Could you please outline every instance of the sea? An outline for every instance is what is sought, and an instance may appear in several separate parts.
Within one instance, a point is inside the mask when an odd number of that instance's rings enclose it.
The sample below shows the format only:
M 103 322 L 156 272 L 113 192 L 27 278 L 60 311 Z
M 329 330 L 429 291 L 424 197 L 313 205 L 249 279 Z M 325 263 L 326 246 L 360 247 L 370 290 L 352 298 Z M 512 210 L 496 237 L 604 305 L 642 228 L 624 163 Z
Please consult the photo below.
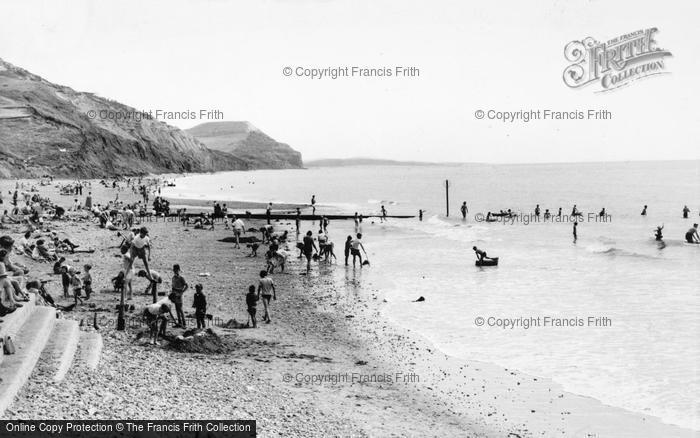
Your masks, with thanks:
M 315 194 L 318 214 L 378 214 L 383 204 L 389 215 L 416 215 L 412 218 L 380 220 L 369 216 L 362 222 L 363 241 L 371 261 L 370 267 L 357 272 L 339 263 L 332 272 L 340 281 L 356 274 L 378 286 L 387 301 L 383 310 L 392 321 L 420 334 L 449 356 L 492 363 L 556 381 L 567 391 L 595 398 L 606 404 L 657 417 L 668 423 L 700 431 L 700 246 L 684 243 L 684 235 L 694 222 L 700 222 L 700 161 L 493 165 L 488 164 L 320 167 L 295 170 L 266 170 L 181 176 L 162 192 L 166 197 L 224 202 L 228 200 L 308 204 Z M 330 221 L 329 234 L 341 259 L 344 238 L 353 231 L 353 221 Z M 475 267 L 474 245 L 499 258 L 497 267 Z M 486 213 L 511 209 L 515 218 L 485 223 Z M 573 237 L 572 205 L 580 211 L 576 242 Z M 653 239 L 656 226 L 663 226 L 663 244 Z M 460 213 L 461 202 L 467 203 L 467 218 Z M 691 211 L 688 220 L 681 216 L 686 204 Z M 539 203 L 541 213 L 539 222 L 533 212 Z M 316 231 L 317 225 L 304 223 L 302 227 Z M 543 220 L 547 208 L 554 218 Z M 425 211 L 422 222 L 417 217 L 419 209 Z M 647 204 L 647 215 L 640 213 Z

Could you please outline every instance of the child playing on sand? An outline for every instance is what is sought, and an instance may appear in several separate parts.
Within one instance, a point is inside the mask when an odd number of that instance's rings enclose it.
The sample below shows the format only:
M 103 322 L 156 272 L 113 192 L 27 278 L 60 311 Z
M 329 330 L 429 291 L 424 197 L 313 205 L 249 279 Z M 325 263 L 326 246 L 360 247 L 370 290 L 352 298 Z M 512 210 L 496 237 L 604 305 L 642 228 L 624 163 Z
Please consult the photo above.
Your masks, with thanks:
M 112 278 L 112 280 L 111 280 L 114 290 L 115 293 L 122 293 L 124 286 L 124 272 L 120 271 L 116 277 Z
M 256 294 L 256 290 L 254 285 L 250 285 L 248 289 L 248 293 L 246 295 L 246 300 L 247 310 L 251 320 L 253 328 L 257 328 L 256 313 L 256 309 L 257 303 L 259 299 L 258 295 Z
M 345 266 L 348 266 L 348 260 L 350 253 L 351 248 L 352 236 L 348 235 L 345 242 L 344 252 L 345 260 Z
M 154 304 L 157 300 L 157 285 L 163 282 L 161 275 L 155 270 L 151 270 L 151 280 L 149 280 L 149 283 L 144 292 L 145 295 L 152 294 Z M 143 278 L 148 278 L 147 272 L 144 270 L 140 270 L 137 274 L 138 277 Z
M 84 269 L 85 273 L 82 279 L 83 286 L 85 293 L 86 300 L 89 300 L 92 293 L 92 279 L 91 272 L 92 266 L 89 264 L 85 264 Z
M 269 309 L 270 298 L 276 299 L 276 292 L 274 284 L 271 278 L 266 275 L 268 275 L 267 271 L 263 270 L 259 274 L 261 279 L 260 279 L 258 287 L 258 296 L 262 295 L 265 313 L 262 320 L 270 324 L 271 320 Z
M 65 257 L 61 257 L 54 263 L 53 268 L 53 273 L 57 275 L 61 274 L 61 270 L 64 265 L 63 265 L 66 260 Z
M 61 270 L 61 275 L 63 292 L 64 298 L 69 298 L 69 289 L 71 282 L 71 278 L 69 272 L 69 267 L 64 265 L 60 268 Z
M 182 299 L 183 295 L 188 288 L 189 287 L 185 280 L 181 275 L 181 269 L 178 263 L 173 266 L 173 271 L 174 275 L 171 282 L 172 292 L 172 301 L 175 306 L 178 326 L 185 328 L 186 324 L 184 313 L 182 309 Z
M 82 290 L 82 283 L 77 273 L 72 267 L 69 271 L 70 280 L 70 284 L 73 289 L 74 297 L 74 303 L 77 304 L 79 300 L 81 305 L 83 304 L 83 300 L 80 297 Z
M 153 345 L 160 345 L 158 341 L 158 336 L 160 335 L 164 336 L 167 323 L 166 315 L 169 314 L 172 320 L 175 320 L 171 311 L 172 305 L 172 293 L 170 297 L 166 297 L 159 301 L 148 306 L 144 309 L 143 316 L 146 323 L 149 327 Z
M 205 328 L 205 321 L 206 311 L 207 305 L 206 298 L 203 292 L 203 286 L 200 284 L 196 284 L 194 298 L 192 307 L 195 309 L 195 316 L 197 324 L 197 328 Z

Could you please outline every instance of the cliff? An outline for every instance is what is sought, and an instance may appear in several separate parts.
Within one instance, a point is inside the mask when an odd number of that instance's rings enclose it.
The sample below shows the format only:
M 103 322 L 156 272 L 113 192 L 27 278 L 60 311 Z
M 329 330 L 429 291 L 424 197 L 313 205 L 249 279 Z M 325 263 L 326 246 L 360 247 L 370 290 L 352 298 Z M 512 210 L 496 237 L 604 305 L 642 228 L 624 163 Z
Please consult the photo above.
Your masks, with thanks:
M 204 172 L 227 170 L 247 170 L 265 167 L 267 150 L 258 155 L 254 148 L 244 148 L 240 156 L 223 151 L 213 150 L 186 132 L 152 118 L 142 117 L 135 108 L 88 93 L 77 92 L 67 87 L 54 84 L 0 59 L 0 178 L 33 177 L 48 173 L 58 177 L 85 178 L 156 173 Z M 283 166 L 276 160 L 273 167 L 295 167 L 291 163 Z
M 301 154 L 286 144 L 277 142 L 248 122 L 210 122 L 201 124 L 187 130 L 187 132 L 205 144 L 208 148 L 231 154 L 244 160 L 256 168 L 272 168 L 276 169 L 293 168 L 301 168 L 303 164 Z

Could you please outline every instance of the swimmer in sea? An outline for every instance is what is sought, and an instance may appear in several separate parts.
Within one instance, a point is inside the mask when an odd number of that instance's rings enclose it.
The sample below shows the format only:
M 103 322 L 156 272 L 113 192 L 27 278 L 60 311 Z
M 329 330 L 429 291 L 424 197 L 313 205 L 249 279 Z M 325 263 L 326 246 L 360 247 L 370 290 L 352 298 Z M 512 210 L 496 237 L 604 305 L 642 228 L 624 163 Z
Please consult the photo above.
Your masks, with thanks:
M 689 243 L 696 244 L 700 244 L 700 237 L 698 234 L 698 225 L 699 224 L 695 223 L 692 228 L 689 229 L 685 236 L 686 242 Z
M 473 246 L 473 249 L 476 255 L 478 261 L 482 262 L 486 259 L 490 259 L 492 258 L 488 257 L 486 252 L 477 248 L 476 246 Z
M 655 233 L 655 240 L 658 241 L 662 241 L 663 238 L 662 231 L 664 227 L 663 225 L 661 226 L 657 226 Z

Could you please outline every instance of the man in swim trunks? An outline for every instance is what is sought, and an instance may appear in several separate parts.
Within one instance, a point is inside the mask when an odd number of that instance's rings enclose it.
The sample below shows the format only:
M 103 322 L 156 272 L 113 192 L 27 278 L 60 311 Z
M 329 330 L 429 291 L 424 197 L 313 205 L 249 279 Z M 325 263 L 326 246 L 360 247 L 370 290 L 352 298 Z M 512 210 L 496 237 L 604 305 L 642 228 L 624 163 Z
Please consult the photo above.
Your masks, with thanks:
M 130 252 L 131 263 L 133 264 L 137 257 L 142 260 L 149 280 L 152 280 L 148 263 L 150 261 L 151 249 L 150 239 L 148 236 L 148 231 L 146 227 L 141 227 L 138 235 L 134 237 L 131 243 Z
M 302 251 L 307 260 L 307 271 L 311 270 L 310 269 L 310 264 L 313 252 L 319 253 L 312 236 L 312 231 L 308 231 L 303 239 L 303 246 Z
M 699 224 L 695 223 L 692 228 L 689 229 L 685 236 L 687 244 L 688 243 L 696 244 L 700 243 L 700 238 L 698 234 L 698 225 Z
M 361 242 L 362 234 L 358 233 L 355 238 L 350 243 L 350 251 L 353 258 L 353 266 L 355 269 L 356 263 L 356 258 L 359 257 L 360 265 L 362 269 L 363 263 L 362 258 L 360 250 L 365 251 L 363 246 Z
M 239 240 L 242 233 L 245 233 L 245 227 L 243 222 L 240 218 L 239 220 L 234 214 L 233 219 L 233 223 L 232 225 L 235 238 L 235 244 L 234 248 L 240 248 Z
M 270 323 L 271 319 L 269 309 L 269 304 L 271 299 L 276 300 L 276 292 L 274 284 L 272 280 L 268 275 L 267 270 L 261 270 L 259 276 L 260 274 L 260 279 L 258 287 L 258 295 L 261 295 L 264 307 L 264 314 L 263 319 L 266 323 Z

